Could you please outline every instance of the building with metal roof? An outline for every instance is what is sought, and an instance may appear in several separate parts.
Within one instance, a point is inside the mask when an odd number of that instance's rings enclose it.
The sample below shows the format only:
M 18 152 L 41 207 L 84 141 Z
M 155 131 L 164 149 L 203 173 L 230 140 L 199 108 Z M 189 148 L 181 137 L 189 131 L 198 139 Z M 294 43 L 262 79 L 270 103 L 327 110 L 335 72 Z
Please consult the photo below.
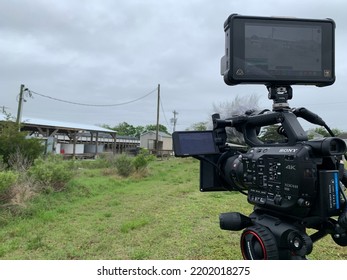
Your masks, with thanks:
M 159 156 L 162 155 L 171 155 L 172 153 L 172 137 L 171 135 L 164 132 L 159 131 L 158 134 L 158 138 L 159 139 L 156 139 L 156 132 L 154 131 L 147 131 L 140 135 L 140 147 L 143 148 L 147 149 L 152 152 L 157 154 L 155 155 Z M 156 140 L 159 140 L 158 141 L 157 146 L 156 144 Z
M 51 153 L 62 154 L 68 157 L 94 157 L 101 153 L 118 153 L 125 152 L 129 149 L 133 149 L 138 147 L 140 143 L 139 139 L 136 139 L 132 137 L 116 137 L 116 131 L 98 126 L 69 122 L 32 118 L 26 118 L 24 116 L 21 125 L 21 131 L 28 131 L 28 137 L 33 137 L 41 139 L 44 143 L 46 148 L 46 153 Z M 6 116 L 0 114 L 0 121 L 7 121 Z

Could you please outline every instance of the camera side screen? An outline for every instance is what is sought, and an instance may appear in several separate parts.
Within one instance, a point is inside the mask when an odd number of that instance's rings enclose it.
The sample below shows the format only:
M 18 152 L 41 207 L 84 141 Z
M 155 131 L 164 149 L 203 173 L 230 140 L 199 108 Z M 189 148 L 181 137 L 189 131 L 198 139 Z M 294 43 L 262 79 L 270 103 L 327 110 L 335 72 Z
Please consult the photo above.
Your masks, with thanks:
M 220 153 L 214 141 L 213 131 L 182 131 L 180 132 L 173 132 L 173 147 L 175 154 L 175 156 L 179 157 L 200 155 L 213 154 Z
M 226 53 L 222 60 L 221 70 L 225 81 L 228 85 L 233 85 L 243 83 L 249 84 L 251 83 L 273 85 L 282 85 L 303 84 L 321 86 L 331 85 L 335 81 L 334 62 L 334 35 L 335 25 L 332 20 L 317 20 L 252 17 L 231 15 L 225 23 L 226 41 Z

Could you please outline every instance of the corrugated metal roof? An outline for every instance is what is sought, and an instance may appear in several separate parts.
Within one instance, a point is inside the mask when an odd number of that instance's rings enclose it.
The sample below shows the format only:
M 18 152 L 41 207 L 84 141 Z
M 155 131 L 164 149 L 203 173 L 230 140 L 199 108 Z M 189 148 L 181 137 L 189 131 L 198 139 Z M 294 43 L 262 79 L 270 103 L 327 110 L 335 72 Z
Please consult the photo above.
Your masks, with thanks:
M 112 133 L 116 133 L 116 131 L 104 128 L 99 126 L 93 125 L 83 124 L 71 122 L 67 122 L 52 120 L 41 119 L 35 118 L 30 118 L 24 117 L 22 118 L 22 122 L 23 124 L 32 125 L 36 125 L 41 126 L 58 128 L 65 129 L 73 129 L 89 131 L 94 131 Z M 4 115 L 0 114 L 0 120 L 6 120 L 6 118 Z

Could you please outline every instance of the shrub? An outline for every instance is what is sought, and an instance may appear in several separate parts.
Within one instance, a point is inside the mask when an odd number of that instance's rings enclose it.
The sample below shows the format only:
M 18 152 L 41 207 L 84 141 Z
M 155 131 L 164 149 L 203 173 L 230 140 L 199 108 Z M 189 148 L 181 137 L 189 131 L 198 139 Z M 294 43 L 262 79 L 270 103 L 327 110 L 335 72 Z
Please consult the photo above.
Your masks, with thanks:
M 10 171 L 1 171 L 0 174 L 0 195 L 1 195 L 8 191 L 12 185 L 16 182 L 18 178 L 18 174 L 14 172 Z
M 26 202 L 36 195 L 38 192 L 37 186 L 34 181 L 25 174 L 21 174 L 17 180 L 9 189 L 4 198 L 6 202 L 6 208 L 13 214 L 21 214 L 22 210 L 26 208 Z
M 60 157 L 56 155 L 53 155 L 46 158 L 39 158 L 35 160 L 34 164 L 28 171 L 29 176 L 30 176 L 44 187 L 51 187 L 57 191 L 61 190 L 69 180 L 73 177 L 74 173 L 73 162 L 71 161 L 65 161 Z
M 31 139 L 26 138 L 27 134 L 26 132 L 19 132 L 16 123 L 9 121 L 0 122 L 0 156 L 2 156 L 2 159 L 5 164 L 9 164 L 10 156 L 18 152 L 25 158 L 29 161 L 34 161 L 38 156 L 42 155 L 44 148 L 39 139 L 29 138 Z
M 5 163 L 2 155 L 0 155 L 0 171 L 3 171 L 7 169 L 8 165 Z
M 118 156 L 115 162 L 115 166 L 117 170 L 118 174 L 124 177 L 127 177 L 131 175 L 134 169 L 133 162 L 132 164 L 132 159 L 128 156 L 124 154 L 122 155 Z
M 8 162 L 8 166 L 13 170 L 22 173 L 26 171 L 32 165 L 32 161 L 26 156 L 18 149 L 14 152 L 14 153 L 9 155 Z
M 155 159 L 155 156 L 153 155 L 147 154 L 149 153 L 145 150 L 141 150 L 139 154 L 134 158 L 133 163 L 135 170 L 140 171 L 146 169 L 149 163 Z

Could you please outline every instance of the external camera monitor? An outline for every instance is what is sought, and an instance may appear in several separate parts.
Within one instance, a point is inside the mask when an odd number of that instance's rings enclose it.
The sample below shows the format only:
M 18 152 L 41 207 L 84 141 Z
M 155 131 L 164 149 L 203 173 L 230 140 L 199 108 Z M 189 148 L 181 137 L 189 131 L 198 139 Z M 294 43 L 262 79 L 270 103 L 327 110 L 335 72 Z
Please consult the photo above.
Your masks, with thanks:
M 241 16 L 233 13 L 226 21 L 224 25 L 226 42 L 225 47 L 225 53 L 221 61 L 221 73 L 224 77 L 225 83 L 229 85 L 244 84 L 253 84 L 278 85 L 283 86 L 296 84 L 326 86 L 333 84 L 335 80 L 334 59 L 334 38 L 335 24 L 333 20 L 316 20 L 292 18 Z
M 174 146 L 173 147 L 176 157 L 194 156 L 197 155 L 215 154 L 219 153 L 218 147 L 215 144 L 214 138 L 213 131 L 182 131 L 178 132 L 173 132 L 173 142 Z

